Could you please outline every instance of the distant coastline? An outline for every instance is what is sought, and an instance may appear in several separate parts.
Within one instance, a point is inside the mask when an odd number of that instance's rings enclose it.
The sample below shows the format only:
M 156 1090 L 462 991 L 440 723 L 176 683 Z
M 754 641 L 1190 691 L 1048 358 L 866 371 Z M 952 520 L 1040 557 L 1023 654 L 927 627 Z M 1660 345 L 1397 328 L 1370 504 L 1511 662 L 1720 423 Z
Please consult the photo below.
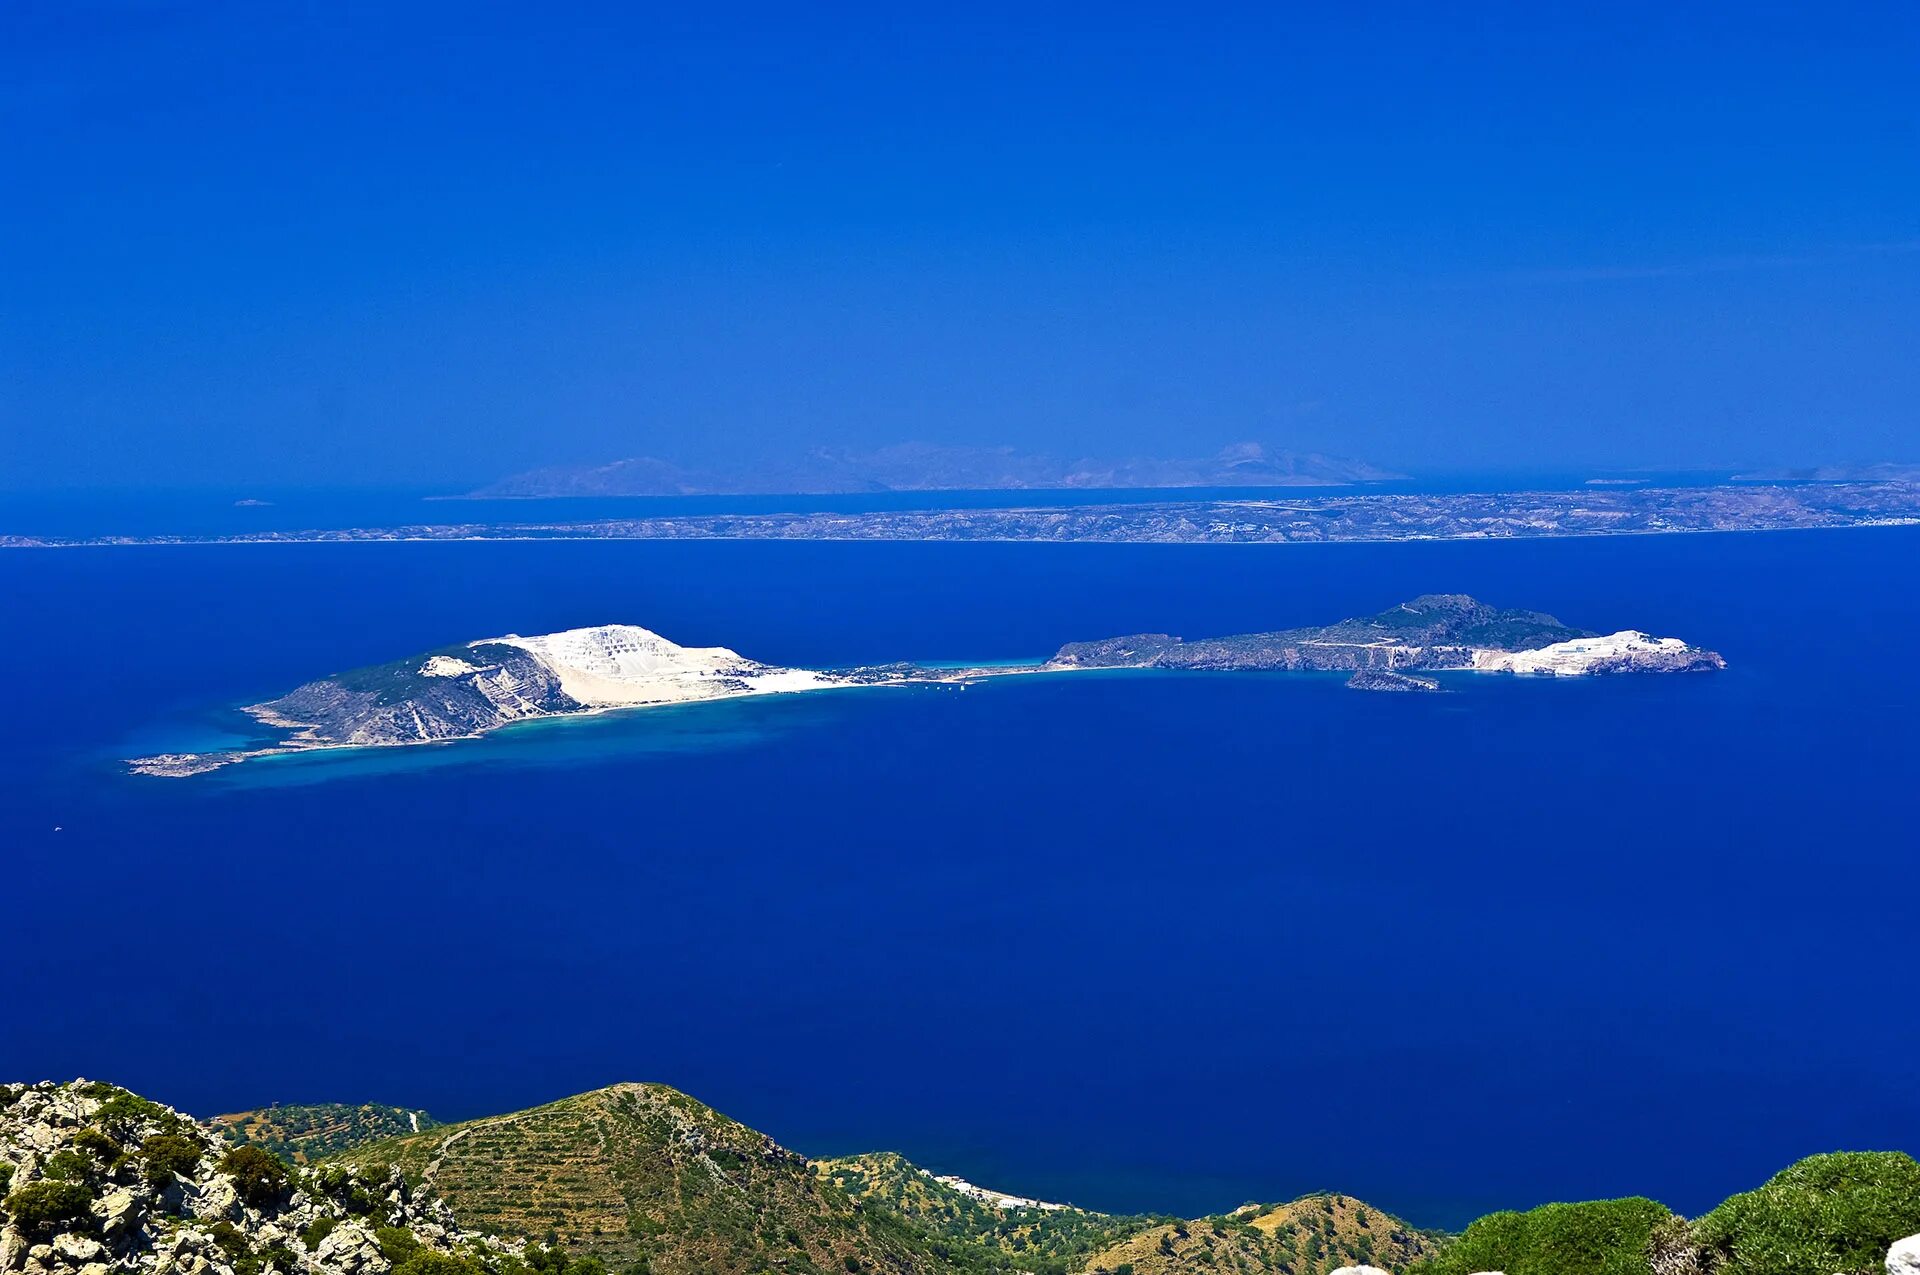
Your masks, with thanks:
M 534 499 L 635 496 L 836 494 L 972 491 L 1116 490 L 1222 486 L 1273 487 L 1336 486 L 1404 479 L 1404 475 L 1355 459 L 1240 442 L 1202 457 L 1067 458 L 1008 447 L 958 446 L 911 442 L 871 449 L 817 448 L 787 459 L 737 460 L 695 468 L 655 456 L 632 457 L 603 464 L 549 467 L 518 474 L 467 494 L 476 499 Z
M 1859 483 L 1586 488 L 1572 491 L 1384 493 L 1097 504 L 1038 504 L 1021 507 L 918 508 L 894 510 L 663 514 L 582 521 L 409 523 L 389 526 L 196 534 L 46 535 L 0 534 L 0 548 L 52 548 L 101 546 L 532 540 L 779 540 L 1257 544 L 1503 539 L 1920 525 L 1920 483 Z

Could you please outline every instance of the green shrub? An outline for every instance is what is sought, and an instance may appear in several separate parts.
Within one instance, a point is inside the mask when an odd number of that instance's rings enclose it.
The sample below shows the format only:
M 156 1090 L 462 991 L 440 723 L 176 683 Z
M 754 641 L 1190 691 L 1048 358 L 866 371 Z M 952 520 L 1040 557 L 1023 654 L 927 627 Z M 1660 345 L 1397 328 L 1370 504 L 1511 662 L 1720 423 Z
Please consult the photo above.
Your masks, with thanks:
M 278 1272 L 289 1273 L 298 1271 L 301 1267 L 300 1259 L 284 1242 L 276 1241 L 263 1248 L 253 1260 L 260 1270 L 270 1266 Z
M 1878 1271 L 1892 1241 L 1920 1231 L 1920 1163 L 1902 1152 L 1860 1152 L 1816 1155 L 1792 1165 L 1755 1190 L 1733 1196 L 1693 1225 L 1694 1242 L 1707 1253 L 1714 1269 L 1727 1275 L 1826 1275 L 1838 1271 Z
M 95 1224 L 89 1209 L 94 1194 L 79 1182 L 43 1181 L 28 1184 L 12 1192 L 6 1199 L 6 1213 L 23 1233 L 44 1235 L 65 1231 L 92 1231 Z
M 401 1227 L 386 1226 L 376 1228 L 373 1233 L 384 1257 L 392 1264 L 398 1266 L 418 1254 L 421 1248 L 419 1240 L 408 1230 Z
M 550 1231 L 543 1244 L 530 1244 L 523 1250 L 523 1259 L 530 1268 L 541 1275 L 566 1275 L 569 1264 L 569 1257 L 565 1249 L 558 1246 L 558 1236 Z
M 1525 1212 L 1499 1212 L 1477 1220 L 1439 1256 L 1413 1268 L 1422 1275 L 1466 1275 L 1471 1272 L 1500 1271 L 1514 1275 L 1649 1275 L 1648 1240 L 1654 1228 L 1672 1215 L 1663 1205 L 1640 1197 L 1616 1200 L 1548 1205 Z
M 219 1170 L 234 1179 L 238 1195 L 249 1206 L 263 1210 L 271 1209 L 285 1200 L 290 1190 L 290 1174 L 285 1164 L 269 1152 L 254 1146 L 241 1146 L 229 1150 L 220 1161 Z
M 339 1166 L 328 1166 L 319 1170 L 312 1180 L 315 1190 L 330 1199 L 355 1216 L 370 1217 L 380 1210 L 380 1199 L 355 1176 Z
M 302 1242 L 309 1251 L 316 1251 L 324 1240 L 338 1225 L 337 1219 L 323 1215 L 311 1223 L 302 1234 Z
M 208 1231 L 218 1247 L 231 1258 L 235 1259 L 248 1255 L 251 1250 L 249 1243 L 241 1231 L 229 1220 L 216 1221 Z
M 92 1158 L 70 1148 L 64 1148 L 49 1156 L 42 1169 L 43 1175 L 49 1180 L 90 1183 L 96 1180 L 99 1172 L 99 1166 Z
M 109 1086 L 100 1086 L 100 1093 L 111 1093 L 94 1114 L 94 1121 L 99 1127 L 123 1142 L 130 1141 L 148 1124 L 158 1124 L 164 1132 L 184 1133 L 189 1122 L 155 1102 Z
M 420 1251 L 394 1267 L 393 1275 L 485 1275 L 484 1268 L 469 1258 L 429 1251 Z
M 113 1167 L 122 1160 L 123 1152 L 120 1144 L 96 1128 L 86 1128 L 79 1131 L 71 1141 L 72 1148 L 91 1156 L 103 1170 Z
M 170 1184 L 174 1177 L 191 1174 L 204 1157 L 200 1145 L 192 1140 L 174 1133 L 160 1133 L 148 1137 L 141 1142 L 140 1153 L 145 1162 L 145 1177 L 150 1184 L 158 1189 Z

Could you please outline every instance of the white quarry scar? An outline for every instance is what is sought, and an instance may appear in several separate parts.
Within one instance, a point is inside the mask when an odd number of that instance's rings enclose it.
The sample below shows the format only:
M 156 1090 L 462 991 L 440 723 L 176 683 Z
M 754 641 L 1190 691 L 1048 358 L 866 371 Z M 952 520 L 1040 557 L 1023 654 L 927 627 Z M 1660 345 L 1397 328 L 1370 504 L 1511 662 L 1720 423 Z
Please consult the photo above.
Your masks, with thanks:
M 1687 650 L 1686 643 L 1676 638 L 1653 638 L 1643 632 L 1628 630 L 1609 635 L 1573 639 L 1532 650 L 1510 651 L 1478 649 L 1473 652 L 1474 670 L 1573 676 L 1589 673 L 1598 665 L 1637 656 L 1679 654 Z
M 786 669 L 762 664 L 723 647 L 687 648 L 637 626 L 617 625 L 571 630 L 529 638 L 511 635 L 491 641 L 524 649 L 553 672 L 563 692 L 585 707 L 616 707 L 678 702 L 737 695 L 790 692 L 844 685 L 845 681 L 805 670 Z

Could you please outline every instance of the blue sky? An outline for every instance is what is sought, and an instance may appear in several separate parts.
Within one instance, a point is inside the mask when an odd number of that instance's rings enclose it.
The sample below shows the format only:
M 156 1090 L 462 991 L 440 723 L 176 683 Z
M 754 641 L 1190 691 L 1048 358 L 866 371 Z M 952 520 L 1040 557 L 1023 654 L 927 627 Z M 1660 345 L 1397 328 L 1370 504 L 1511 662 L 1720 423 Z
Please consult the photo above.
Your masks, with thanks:
M 828 6 L 76 5 L 16 1 L 0 10 L 0 488 L 257 483 L 462 485 L 533 465 L 651 453 L 692 459 L 919 439 L 1095 454 L 1204 452 L 1241 438 L 1360 455 L 1404 469 L 1745 465 L 1920 457 L 1920 11 L 1913 5 Z

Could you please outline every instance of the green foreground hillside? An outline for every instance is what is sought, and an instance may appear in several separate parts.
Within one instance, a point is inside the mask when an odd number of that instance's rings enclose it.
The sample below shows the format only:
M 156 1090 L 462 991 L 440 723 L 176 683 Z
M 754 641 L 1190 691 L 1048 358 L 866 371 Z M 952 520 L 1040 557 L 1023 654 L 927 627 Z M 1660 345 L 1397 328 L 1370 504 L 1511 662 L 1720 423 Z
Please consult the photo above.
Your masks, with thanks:
M 1463 1275 L 1496 1270 L 1508 1275 L 1855 1275 L 1881 1275 L 1889 1246 L 1897 1239 L 1920 1233 L 1920 1163 L 1901 1152 L 1817 1154 L 1797 1162 L 1757 1189 L 1738 1194 L 1697 1220 L 1683 1219 L 1656 1202 L 1641 1198 L 1547 1205 L 1525 1212 L 1501 1212 L 1477 1220 L 1432 1260 L 1412 1267 L 1409 1275 Z
M 1691 1221 L 1645 1198 L 1557 1204 L 1482 1217 L 1457 1237 L 1421 1231 L 1350 1196 L 1324 1194 L 1187 1221 L 1049 1206 L 937 1178 L 896 1154 L 871 1154 L 815 1163 L 667 1086 L 624 1084 L 508 1115 L 412 1131 L 419 1114 L 400 1108 L 333 1106 L 278 1108 L 198 1123 L 108 1084 L 0 1085 L 0 1254 L 30 1255 L 26 1275 L 166 1275 L 199 1269 L 205 1275 L 825 1275 L 1002 1275 L 1325 1275 L 1341 1266 L 1366 1265 L 1408 1275 L 1878 1275 L 1893 1241 L 1920 1233 L 1920 1163 L 1899 1151 L 1812 1155 Z M 405 1121 L 405 1135 L 360 1143 Z

